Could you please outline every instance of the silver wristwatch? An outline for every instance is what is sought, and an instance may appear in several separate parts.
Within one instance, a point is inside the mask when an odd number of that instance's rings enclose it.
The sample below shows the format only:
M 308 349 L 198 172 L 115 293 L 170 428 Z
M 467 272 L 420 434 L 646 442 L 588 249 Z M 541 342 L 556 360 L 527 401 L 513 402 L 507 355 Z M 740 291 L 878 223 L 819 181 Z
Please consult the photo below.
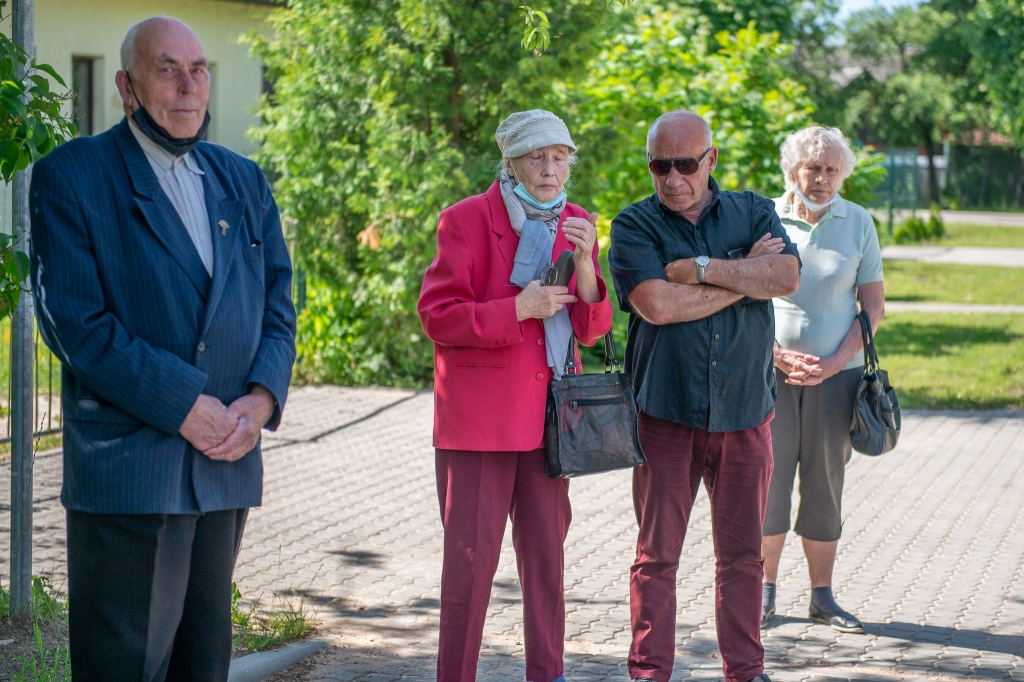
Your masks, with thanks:
M 702 255 L 695 258 L 696 272 L 697 280 L 701 283 L 706 283 L 705 274 L 705 268 L 709 265 L 710 261 L 709 257 Z

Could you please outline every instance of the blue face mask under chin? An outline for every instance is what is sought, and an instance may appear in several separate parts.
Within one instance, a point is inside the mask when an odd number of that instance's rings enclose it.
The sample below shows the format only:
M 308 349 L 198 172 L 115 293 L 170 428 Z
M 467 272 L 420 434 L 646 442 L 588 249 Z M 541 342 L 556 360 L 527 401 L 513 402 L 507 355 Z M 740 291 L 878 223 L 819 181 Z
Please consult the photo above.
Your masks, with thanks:
M 818 204 L 813 202 L 802 193 L 799 188 L 795 188 L 794 192 L 802 201 L 809 210 L 813 212 L 817 212 L 836 202 L 840 197 L 836 192 L 829 201 L 823 204 Z
M 547 211 L 553 208 L 563 201 L 567 199 L 567 194 L 563 191 L 555 198 L 547 202 L 540 202 L 527 191 L 523 183 L 519 183 L 514 189 L 514 193 L 530 206 L 538 210 Z

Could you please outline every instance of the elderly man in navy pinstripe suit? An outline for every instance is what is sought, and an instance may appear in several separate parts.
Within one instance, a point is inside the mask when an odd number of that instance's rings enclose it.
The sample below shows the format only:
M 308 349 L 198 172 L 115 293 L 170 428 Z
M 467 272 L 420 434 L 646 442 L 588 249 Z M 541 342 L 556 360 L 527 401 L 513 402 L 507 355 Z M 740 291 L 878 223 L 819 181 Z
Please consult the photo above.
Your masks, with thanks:
M 259 443 L 260 428 L 277 428 L 285 402 L 294 358 L 295 312 L 290 300 L 291 269 L 274 198 L 258 166 L 220 147 L 200 141 L 208 121 L 209 72 L 202 44 L 187 25 L 161 16 L 131 27 L 125 37 L 117 83 L 127 118 L 106 133 L 69 142 L 36 165 L 31 184 L 32 274 L 42 336 L 63 364 L 64 444 L 63 503 L 67 509 L 71 663 L 75 682 L 226 681 L 231 656 L 230 582 L 248 508 L 261 504 L 262 464 Z

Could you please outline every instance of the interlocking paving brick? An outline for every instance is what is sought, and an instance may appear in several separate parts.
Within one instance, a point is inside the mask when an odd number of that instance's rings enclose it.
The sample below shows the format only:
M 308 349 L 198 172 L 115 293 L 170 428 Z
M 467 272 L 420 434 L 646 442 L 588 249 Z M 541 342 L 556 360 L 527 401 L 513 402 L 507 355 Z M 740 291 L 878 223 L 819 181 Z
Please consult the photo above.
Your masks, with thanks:
M 807 620 L 810 592 L 805 562 L 796 539 L 787 545 L 779 571 L 777 615 L 763 633 L 767 669 L 776 682 L 855 680 L 862 682 L 981 680 L 1024 680 L 1024 413 L 907 412 L 898 450 L 877 459 L 855 455 L 848 468 L 834 589 L 839 603 L 865 621 L 865 635 L 842 634 Z M 434 680 L 442 541 L 433 470 L 431 394 L 406 390 L 311 387 L 293 390 L 281 429 L 264 437 L 266 480 L 263 506 L 251 512 L 235 576 L 245 599 L 267 605 L 300 597 L 317 612 L 323 634 L 333 641 L 297 679 L 381 682 Z M 572 480 L 573 523 L 566 544 L 566 675 L 575 682 L 627 680 L 626 659 L 630 642 L 628 569 L 634 557 L 636 536 L 628 471 Z M 708 502 L 703 490 L 695 505 L 678 574 L 677 656 L 673 680 L 721 680 L 714 620 L 714 558 Z M 481 680 L 523 680 L 522 607 L 511 537 L 507 531 L 493 585 L 478 675 Z M 35 464 L 34 570 L 64 585 L 64 513 L 59 503 L 61 460 L 59 453 L 42 453 Z M 9 467 L 0 475 L 0 500 L 10 500 Z M 0 523 L 9 528 L 9 506 L 2 505 Z M 8 556 L 8 535 L 2 534 L 0 556 Z

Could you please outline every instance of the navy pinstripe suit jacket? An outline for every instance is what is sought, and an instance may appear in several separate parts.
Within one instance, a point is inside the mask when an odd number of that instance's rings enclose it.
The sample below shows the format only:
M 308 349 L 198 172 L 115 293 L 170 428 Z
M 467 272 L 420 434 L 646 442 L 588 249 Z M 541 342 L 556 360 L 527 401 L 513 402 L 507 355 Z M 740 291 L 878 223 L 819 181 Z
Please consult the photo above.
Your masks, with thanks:
M 125 120 L 104 134 L 68 141 L 34 166 L 30 191 L 32 277 L 38 321 L 43 338 L 63 364 L 64 454 L 63 505 L 72 510 L 95 513 L 191 513 L 259 506 L 262 492 L 262 461 L 259 447 L 232 464 L 209 460 L 177 433 L 198 395 L 209 394 L 228 404 L 248 392 L 254 382 L 271 390 L 279 405 L 267 428 L 276 428 L 287 394 L 295 352 L 295 312 L 290 297 L 291 267 L 274 198 L 259 166 L 217 145 L 201 142 L 193 153 L 202 171 L 215 257 L 213 278 L 209 276 L 174 207 L 165 194 Z

